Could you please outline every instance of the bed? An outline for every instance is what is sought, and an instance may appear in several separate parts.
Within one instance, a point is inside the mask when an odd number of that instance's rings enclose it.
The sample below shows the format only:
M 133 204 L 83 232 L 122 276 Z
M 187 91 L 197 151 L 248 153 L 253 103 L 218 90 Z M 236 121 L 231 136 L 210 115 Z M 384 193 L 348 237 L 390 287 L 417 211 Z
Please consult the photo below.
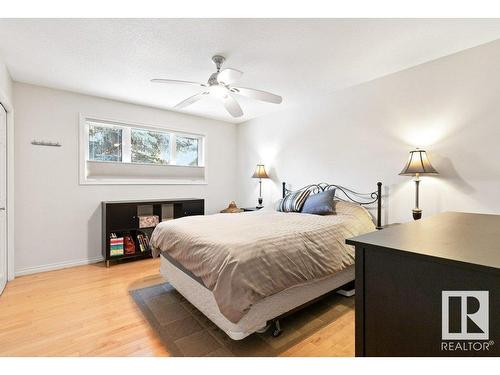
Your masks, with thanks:
M 283 213 L 271 209 L 235 214 L 220 214 L 188 217 L 158 224 L 151 238 L 153 254 L 161 258 L 160 272 L 176 290 L 234 340 L 240 340 L 255 332 L 263 331 L 271 321 L 274 326 L 273 335 L 277 336 L 281 332 L 279 317 L 354 280 L 354 250 L 346 244 L 344 239 L 372 231 L 380 227 L 381 195 L 381 184 L 378 182 L 378 191 L 366 194 L 360 194 L 338 185 L 318 184 L 303 187 L 313 194 L 330 189 L 335 189 L 335 214 L 322 216 L 298 213 Z M 375 205 L 377 209 L 376 225 L 367 209 L 362 206 Z M 283 196 L 289 191 L 283 183 Z

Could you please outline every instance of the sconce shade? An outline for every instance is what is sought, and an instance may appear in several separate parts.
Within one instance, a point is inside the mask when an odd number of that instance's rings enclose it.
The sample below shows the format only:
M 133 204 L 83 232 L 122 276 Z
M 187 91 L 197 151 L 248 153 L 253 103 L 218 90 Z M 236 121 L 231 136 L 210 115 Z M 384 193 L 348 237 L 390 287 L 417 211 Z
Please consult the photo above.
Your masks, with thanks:
M 263 164 L 257 164 L 254 174 L 253 173 L 252 178 L 269 178 L 269 177 L 266 172 L 265 168 Z
M 399 175 L 413 176 L 417 174 L 421 175 L 428 174 L 438 174 L 431 164 L 426 154 L 426 150 L 421 150 L 417 148 L 416 150 L 410 151 L 409 159 L 407 163 Z

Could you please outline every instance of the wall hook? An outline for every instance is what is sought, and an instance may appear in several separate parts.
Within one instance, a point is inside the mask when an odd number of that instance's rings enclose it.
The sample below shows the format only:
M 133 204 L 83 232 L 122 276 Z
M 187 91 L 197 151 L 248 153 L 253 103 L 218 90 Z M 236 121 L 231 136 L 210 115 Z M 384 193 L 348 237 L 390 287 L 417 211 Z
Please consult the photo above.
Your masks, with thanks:
M 52 142 L 40 141 L 34 140 L 30 143 L 33 145 L 38 146 L 44 146 L 57 147 L 61 147 L 62 145 L 58 142 Z

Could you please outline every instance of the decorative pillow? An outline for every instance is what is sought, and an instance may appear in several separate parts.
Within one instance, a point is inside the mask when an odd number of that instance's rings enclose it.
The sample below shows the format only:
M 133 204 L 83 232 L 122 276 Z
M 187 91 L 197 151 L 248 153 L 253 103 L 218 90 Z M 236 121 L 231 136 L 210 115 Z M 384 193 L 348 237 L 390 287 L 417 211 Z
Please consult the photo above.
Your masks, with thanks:
M 304 213 L 320 215 L 328 215 L 334 213 L 334 203 L 335 189 L 331 189 L 313 195 L 309 195 L 304 204 L 301 212 Z
M 310 190 L 299 190 L 297 191 L 288 193 L 278 204 L 277 211 L 286 212 L 300 212 L 306 200 L 310 193 Z

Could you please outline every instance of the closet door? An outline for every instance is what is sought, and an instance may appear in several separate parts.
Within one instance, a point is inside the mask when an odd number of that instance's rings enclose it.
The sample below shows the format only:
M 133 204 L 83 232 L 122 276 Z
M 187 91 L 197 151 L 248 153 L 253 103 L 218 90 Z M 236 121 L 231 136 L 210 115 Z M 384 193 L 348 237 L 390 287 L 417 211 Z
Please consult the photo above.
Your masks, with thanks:
M 7 216 L 6 207 L 7 199 L 6 201 L 7 173 L 7 165 L 6 161 L 7 157 L 6 138 L 7 121 L 6 114 L 4 107 L 0 103 L 0 294 L 1 294 L 6 285 L 7 277 Z

